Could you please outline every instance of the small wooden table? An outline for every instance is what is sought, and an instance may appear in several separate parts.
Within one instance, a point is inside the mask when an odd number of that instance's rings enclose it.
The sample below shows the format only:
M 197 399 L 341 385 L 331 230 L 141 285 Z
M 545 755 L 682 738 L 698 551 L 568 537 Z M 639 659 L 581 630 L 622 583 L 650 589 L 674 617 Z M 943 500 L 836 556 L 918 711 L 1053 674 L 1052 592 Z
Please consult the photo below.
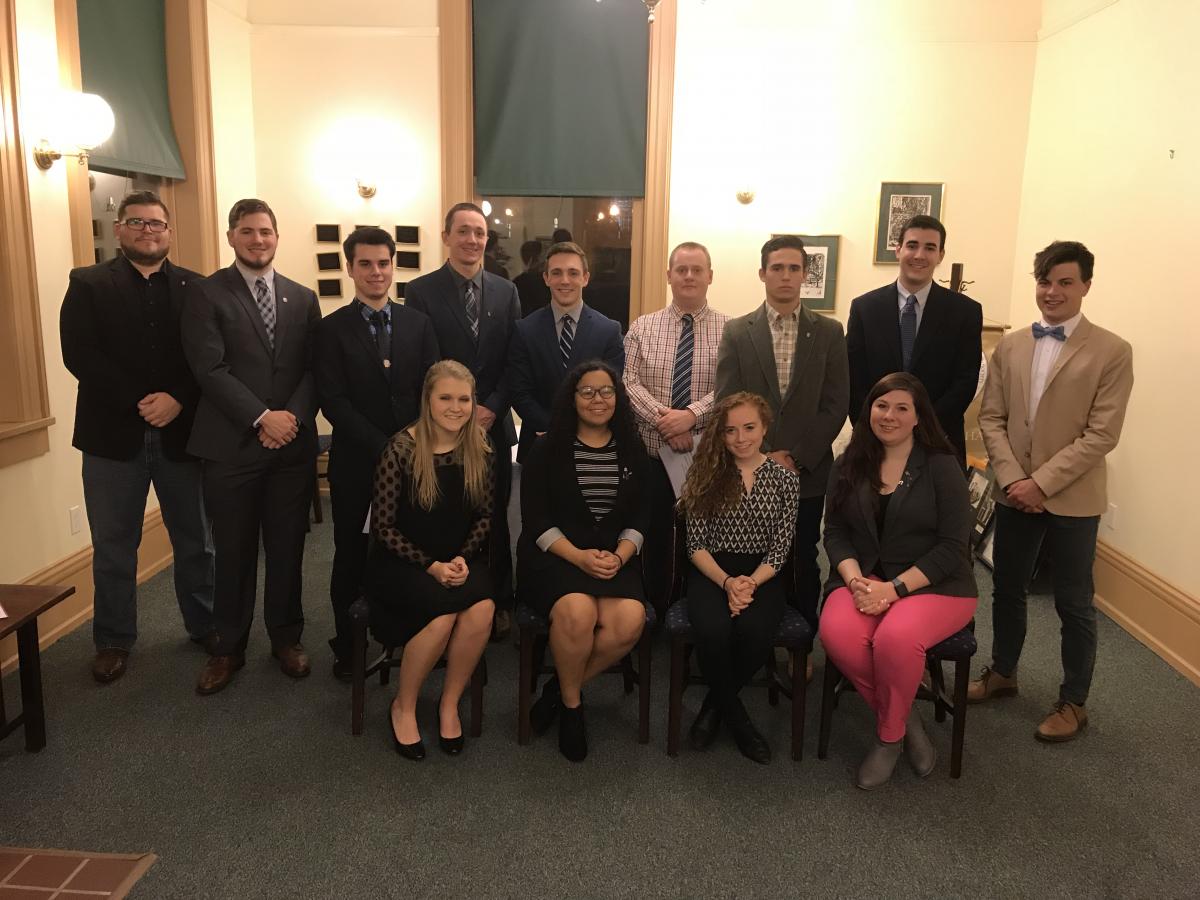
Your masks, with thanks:
M 26 749 L 32 752 L 40 751 L 46 744 L 45 718 L 40 663 L 40 651 L 37 619 L 43 613 L 76 592 L 73 586 L 0 585 L 0 605 L 7 615 L 0 619 L 0 639 L 16 631 L 19 672 L 23 711 L 11 720 L 6 717 L 2 690 L 0 693 L 0 738 L 4 738 L 19 726 L 24 726 Z

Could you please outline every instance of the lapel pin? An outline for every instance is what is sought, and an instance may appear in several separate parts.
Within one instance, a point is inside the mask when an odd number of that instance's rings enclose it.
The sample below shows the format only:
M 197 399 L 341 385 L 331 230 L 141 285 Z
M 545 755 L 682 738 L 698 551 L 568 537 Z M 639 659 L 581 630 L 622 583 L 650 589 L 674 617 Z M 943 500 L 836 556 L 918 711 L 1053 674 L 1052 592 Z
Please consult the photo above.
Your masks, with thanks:
M 284 303 L 288 302 L 288 298 L 286 296 L 282 298 L 282 302 L 284 302 Z
M 389 368 L 391 367 L 391 363 L 390 359 L 385 359 L 384 358 L 383 363 L 384 368 Z
M 811 338 L 811 332 L 806 332 L 806 338 Z

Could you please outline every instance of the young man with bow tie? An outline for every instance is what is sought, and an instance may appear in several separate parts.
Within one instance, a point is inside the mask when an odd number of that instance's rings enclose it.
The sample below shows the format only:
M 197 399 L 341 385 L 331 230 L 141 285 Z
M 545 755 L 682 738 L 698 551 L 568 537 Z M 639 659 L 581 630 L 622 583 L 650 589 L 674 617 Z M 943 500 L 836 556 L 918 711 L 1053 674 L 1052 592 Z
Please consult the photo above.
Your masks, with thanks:
M 1086 703 L 1093 672 L 1097 640 L 1092 577 L 1099 521 L 1107 506 L 1105 456 L 1117 445 L 1133 383 L 1132 351 L 1128 342 L 1084 318 L 1080 307 L 1092 284 L 1094 256 L 1081 242 L 1055 241 L 1035 256 L 1036 300 L 1042 320 L 1003 337 L 993 356 L 982 401 L 980 427 L 1001 494 L 996 508 L 993 611 L 993 661 L 970 686 L 968 697 L 973 703 L 1018 692 L 1016 671 L 1026 631 L 1026 590 L 1044 542 L 1052 555 L 1055 606 L 1062 624 L 1061 652 L 1064 675 L 1057 702 L 1035 732 L 1039 741 L 1060 742 L 1075 739 L 1087 725 Z

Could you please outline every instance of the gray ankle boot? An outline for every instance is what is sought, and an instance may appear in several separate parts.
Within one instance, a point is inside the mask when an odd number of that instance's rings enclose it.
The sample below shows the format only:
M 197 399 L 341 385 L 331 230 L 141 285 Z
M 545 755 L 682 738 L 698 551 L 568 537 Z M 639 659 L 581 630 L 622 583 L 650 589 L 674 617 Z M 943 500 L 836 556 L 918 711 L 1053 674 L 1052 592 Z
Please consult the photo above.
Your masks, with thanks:
M 857 787 L 868 791 L 886 783 L 890 778 L 903 747 L 903 741 L 888 743 L 877 740 L 858 769 Z
M 937 756 L 935 747 L 925 731 L 921 718 L 915 707 L 910 712 L 906 722 L 906 732 L 904 740 L 904 751 L 912 767 L 918 776 L 923 778 L 929 775 L 934 769 Z

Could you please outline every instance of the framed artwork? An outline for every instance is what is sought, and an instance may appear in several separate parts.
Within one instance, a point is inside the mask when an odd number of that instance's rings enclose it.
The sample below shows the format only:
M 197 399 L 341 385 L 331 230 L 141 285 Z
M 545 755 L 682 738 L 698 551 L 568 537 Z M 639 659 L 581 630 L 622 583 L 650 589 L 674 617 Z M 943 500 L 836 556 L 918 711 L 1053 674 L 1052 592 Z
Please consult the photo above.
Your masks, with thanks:
M 322 298 L 340 298 L 342 295 L 342 280 L 339 278 L 318 279 L 318 296 Z
M 419 244 L 419 226 L 405 226 L 397 225 L 395 228 L 395 241 L 399 244 Z
M 397 251 L 396 255 L 395 264 L 396 268 L 409 269 L 420 269 L 420 253 L 417 251 Z
M 335 271 L 341 269 L 341 255 L 337 252 L 323 252 L 316 255 L 318 269 L 321 271 Z
M 994 569 L 993 558 L 993 553 L 995 526 L 989 528 L 976 548 L 976 555 L 981 562 L 990 570 Z
M 805 250 L 808 260 L 806 284 L 801 289 L 801 302 L 809 311 L 832 314 L 835 310 L 835 302 L 840 235 L 804 236 Z
M 923 214 L 941 218 L 943 201 L 944 183 L 917 183 L 883 182 L 881 188 L 877 220 L 874 259 L 875 264 L 897 264 L 896 254 L 902 227 L 914 215 Z
M 989 465 L 985 470 L 972 467 L 968 474 L 968 483 L 969 497 L 974 516 L 974 524 L 971 539 L 972 547 L 980 547 L 991 525 L 995 510 L 995 474 Z
M 341 243 L 340 230 L 340 226 L 335 224 L 316 224 L 316 241 L 320 243 Z
M 396 298 L 400 300 L 404 299 L 407 282 L 400 281 L 395 283 L 396 294 Z

